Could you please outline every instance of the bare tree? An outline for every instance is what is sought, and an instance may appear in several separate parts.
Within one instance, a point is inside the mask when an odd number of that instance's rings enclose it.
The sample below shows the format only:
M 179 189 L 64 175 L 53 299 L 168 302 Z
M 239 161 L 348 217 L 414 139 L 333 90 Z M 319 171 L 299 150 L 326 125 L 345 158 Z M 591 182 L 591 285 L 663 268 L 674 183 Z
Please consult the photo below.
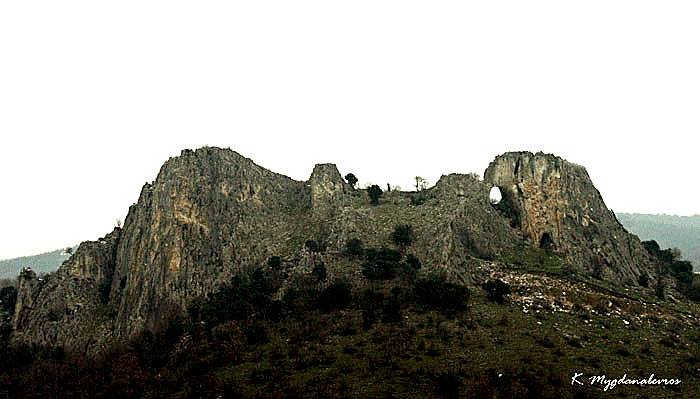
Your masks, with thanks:
M 418 176 L 415 177 L 416 185 L 415 183 L 416 191 L 420 191 L 425 190 L 428 186 L 428 180 L 422 177 Z

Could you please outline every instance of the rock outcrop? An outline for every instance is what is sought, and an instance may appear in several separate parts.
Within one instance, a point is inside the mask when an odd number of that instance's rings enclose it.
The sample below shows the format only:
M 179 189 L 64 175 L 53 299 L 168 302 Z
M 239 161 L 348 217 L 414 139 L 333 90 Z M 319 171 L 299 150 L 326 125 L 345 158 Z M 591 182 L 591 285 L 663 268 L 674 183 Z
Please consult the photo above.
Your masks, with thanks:
M 497 157 L 489 166 L 484 175 L 484 180 L 501 189 L 503 199 L 500 205 L 512 220 L 512 225 L 520 229 L 533 245 L 553 250 L 565 256 L 569 263 L 581 270 L 593 273 L 603 278 L 614 279 L 629 284 L 636 284 L 642 274 L 653 275 L 651 262 L 638 237 L 627 232 L 607 207 L 584 167 L 569 162 L 550 154 L 522 152 L 512 152 Z
M 369 205 L 364 190 L 351 190 L 333 164 L 317 164 L 308 182 L 296 181 L 263 168 L 232 150 L 206 147 L 195 151 L 187 150 L 164 164 L 154 182 L 144 185 L 137 203 L 130 208 L 123 227 L 94 242 L 85 242 L 59 270 L 41 281 L 29 272 L 21 278 L 12 335 L 15 341 L 64 346 L 67 350 L 95 353 L 112 344 L 126 342 L 146 330 L 157 330 L 168 317 L 185 311 L 193 300 L 213 292 L 232 277 L 264 265 L 271 255 L 280 256 L 289 282 L 310 272 L 313 262 L 322 261 L 327 265 L 330 278 L 342 277 L 352 281 L 362 280 L 360 267 L 344 258 L 342 251 L 347 240 L 358 237 L 368 246 L 392 246 L 389 236 L 396 224 L 412 224 L 417 237 L 409 250 L 423 261 L 422 273 L 439 272 L 464 283 L 476 282 L 482 264 L 497 261 L 527 237 L 536 245 L 549 245 L 583 270 L 592 270 L 595 261 L 604 265 L 607 276 L 634 283 L 648 262 L 638 240 L 622 229 L 593 186 L 584 169 L 552 156 L 516 153 L 499 156 L 487 170 L 484 182 L 474 175 L 453 174 L 442 177 L 434 187 L 417 193 L 386 192 L 377 206 Z M 493 184 L 501 187 L 512 208 L 510 220 L 489 203 L 488 194 Z M 309 254 L 303 243 L 312 238 L 328 244 L 325 254 Z

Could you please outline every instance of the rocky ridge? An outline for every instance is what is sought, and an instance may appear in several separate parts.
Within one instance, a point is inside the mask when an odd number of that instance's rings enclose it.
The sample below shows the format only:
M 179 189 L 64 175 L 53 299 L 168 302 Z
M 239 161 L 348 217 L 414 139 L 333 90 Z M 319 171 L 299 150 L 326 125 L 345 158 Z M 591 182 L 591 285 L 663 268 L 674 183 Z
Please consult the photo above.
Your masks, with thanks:
M 130 207 L 124 226 L 98 241 L 82 243 L 76 252 L 57 272 L 40 281 L 31 273 L 22 273 L 14 321 L 14 341 L 63 346 L 68 350 L 98 353 L 111 344 L 127 341 L 144 331 L 156 329 L 168 316 L 184 312 L 193 300 L 212 292 L 231 277 L 264 265 L 269 256 L 280 256 L 288 283 L 309 274 L 314 263 L 323 262 L 328 266 L 329 280 L 342 277 L 361 284 L 360 268 L 342 256 L 346 240 L 359 237 L 368 246 L 388 246 L 387 237 L 396 224 L 412 224 L 417 236 L 411 251 L 422 259 L 422 273 L 442 273 L 464 284 L 479 282 L 480 264 L 499 260 L 524 240 L 534 246 L 546 246 L 561 254 L 573 267 L 585 271 L 603 270 L 603 278 L 635 286 L 641 273 L 652 274 L 653 268 L 638 239 L 625 231 L 605 205 L 583 168 L 547 154 L 510 153 L 500 156 L 487 168 L 483 182 L 475 175 L 450 174 L 442 177 L 434 187 L 417 193 L 387 192 L 378 206 L 369 206 L 365 190 L 352 190 L 332 163 L 317 165 L 306 183 L 264 169 L 232 150 L 207 147 L 194 151 L 188 150 L 164 163 L 155 181 L 143 187 L 137 203 Z M 505 197 L 500 209 L 491 205 L 487 196 L 492 186 L 500 187 Z M 327 245 L 325 253 L 313 254 L 303 244 L 311 238 Z

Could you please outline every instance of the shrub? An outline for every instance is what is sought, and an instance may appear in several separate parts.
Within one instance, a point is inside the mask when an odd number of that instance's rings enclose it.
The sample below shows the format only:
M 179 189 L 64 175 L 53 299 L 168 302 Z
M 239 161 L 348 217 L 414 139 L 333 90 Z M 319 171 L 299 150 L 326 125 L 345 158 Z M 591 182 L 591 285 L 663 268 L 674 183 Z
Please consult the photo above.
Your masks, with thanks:
M 412 226 L 407 224 L 395 226 L 394 230 L 391 235 L 392 241 L 398 246 L 402 248 L 406 247 L 411 245 L 414 240 L 414 232 Z
M 367 192 L 370 198 L 370 204 L 375 205 L 379 204 L 379 199 L 383 193 L 382 189 L 377 185 L 373 185 L 367 188 Z
M 6 313 L 10 315 L 14 315 L 15 306 L 17 298 L 17 289 L 13 286 L 8 286 L 0 289 L 0 308 Z
M 402 263 L 402 269 L 401 271 L 403 276 L 410 279 L 414 278 L 422 266 L 420 260 L 416 256 L 412 254 L 407 254 L 405 259 Z
M 370 280 L 387 280 L 395 277 L 399 268 L 401 259 L 401 254 L 397 251 L 385 248 L 378 249 L 367 249 L 365 256 L 365 261 L 363 265 L 363 275 Z
M 270 273 L 257 268 L 249 279 L 244 276 L 234 276 L 229 283 L 225 284 L 217 291 L 209 295 L 204 299 L 194 302 L 188 311 L 193 318 L 202 320 L 210 324 L 219 324 L 231 320 L 244 320 L 255 314 L 265 318 L 275 318 L 279 313 L 279 303 L 273 302 L 270 296 L 273 292 Z
M 272 256 L 268 258 L 267 265 L 273 270 L 279 270 L 281 267 L 281 258 L 278 256 Z
M 325 252 L 326 248 L 326 243 L 321 240 L 307 240 L 305 243 L 305 247 L 310 251 L 314 253 L 320 253 Z
M 657 298 L 662 300 L 665 299 L 665 284 L 661 281 L 659 281 L 655 287 L 655 294 Z
M 470 293 L 466 287 L 459 285 L 447 282 L 444 277 L 433 276 L 421 279 L 417 281 L 413 289 L 413 295 L 415 303 L 427 309 L 434 309 L 446 312 L 451 312 L 465 310 Z
M 356 238 L 352 238 L 346 242 L 345 249 L 345 253 L 349 256 L 354 257 L 358 257 L 364 254 L 364 250 L 363 243 L 360 239 Z
M 485 283 L 483 287 L 487 294 L 487 298 L 492 301 L 498 303 L 504 303 L 507 296 L 511 293 L 511 289 L 509 285 L 505 282 L 499 279 L 490 280 Z
M 327 275 L 327 270 L 325 264 L 322 262 L 316 263 L 312 271 L 312 275 L 317 278 L 318 281 L 323 281 L 326 279 Z
M 343 281 L 338 281 L 325 288 L 319 295 L 317 299 L 317 305 L 320 310 L 324 312 L 329 312 L 333 310 L 346 308 L 350 303 L 352 299 L 351 292 L 349 285 Z
M 427 198 L 422 192 L 418 192 L 410 195 L 410 204 L 414 206 L 418 206 L 423 204 L 426 202 Z
M 645 273 L 644 273 L 639 276 L 638 282 L 640 286 L 647 288 L 649 287 L 649 276 Z
M 319 294 L 318 290 L 314 289 L 291 289 L 286 291 L 282 299 L 285 307 L 288 311 L 294 314 L 300 314 L 313 308 L 317 303 L 317 298 Z

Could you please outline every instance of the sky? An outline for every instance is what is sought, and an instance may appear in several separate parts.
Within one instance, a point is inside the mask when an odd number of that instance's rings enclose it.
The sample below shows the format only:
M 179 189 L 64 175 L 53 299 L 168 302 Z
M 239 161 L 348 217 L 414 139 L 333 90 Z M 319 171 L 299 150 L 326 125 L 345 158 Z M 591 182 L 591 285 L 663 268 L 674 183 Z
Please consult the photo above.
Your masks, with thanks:
M 110 231 L 138 198 L 142 183 L 153 180 L 163 162 L 183 149 L 209 145 L 232 148 L 262 166 L 298 180 L 307 180 L 315 163 L 335 162 L 342 174 L 353 172 L 362 184 L 387 182 L 409 190 L 417 174 L 433 183 L 444 173 L 482 173 L 497 154 L 513 150 L 546 151 L 585 166 L 608 206 L 616 212 L 700 214 L 696 136 L 700 133 L 700 6 L 697 1 L 490 1 L 486 2 L 364 1 L 261 1 L 250 2 L 118 1 L 0 1 L 0 259 L 28 255 L 99 238 Z

